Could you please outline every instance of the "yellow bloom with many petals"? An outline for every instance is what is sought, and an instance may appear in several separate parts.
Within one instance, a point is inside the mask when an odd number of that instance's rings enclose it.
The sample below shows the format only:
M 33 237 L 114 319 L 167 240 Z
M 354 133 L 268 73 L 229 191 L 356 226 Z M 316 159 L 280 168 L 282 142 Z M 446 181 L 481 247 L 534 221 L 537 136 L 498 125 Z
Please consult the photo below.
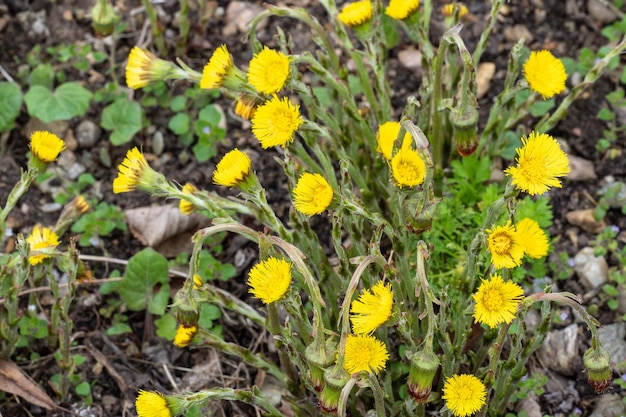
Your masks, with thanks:
M 381 280 L 370 289 L 364 289 L 362 293 L 357 300 L 353 301 L 350 310 L 351 315 L 350 318 L 354 333 L 359 334 L 372 334 L 377 328 L 388 320 L 392 313 L 393 301 L 393 293 L 390 284 L 385 285 Z
M 259 92 L 265 94 L 271 94 L 279 92 L 284 86 L 290 75 L 290 58 L 281 52 L 264 47 L 263 50 L 254 56 L 250 63 L 247 75 L 249 83 Z
M 492 274 L 489 280 L 483 280 L 477 291 L 473 296 L 475 303 L 475 311 L 473 316 L 476 323 L 483 323 L 493 328 L 502 323 L 510 323 L 515 317 L 516 310 L 518 305 L 523 298 L 524 292 L 520 286 L 511 281 L 504 282 L 500 274 Z
M 465 374 L 454 375 L 446 380 L 443 387 L 443 394 L 442 398 L 446 401 L 446 405 L 455 417 L 465 417 L 473 414 L 482 408 L 486 403 L 486 387 L 478 378 L 473 375 Z
M 59 153 L 65 149 L 65 142 L 53 133 L 46 131 L 36 131 L 31 134 L 31 139 L 30 146 L 33 156 L 44 164 L 47 164 L 55 161 L 58 157 Z
M 359 1 L 347 4 L 343 7 L 341 12 L 339 13 L 338 18 L 340 21 L 348 26 L 353 27 L 358 26 L 370 21 L 373 15 L 373 8 L 371 0 L 365 0 L 363 1 Z
M 262 147 L 266 149 L 276 146 L 285 146 L 293 141 L 293 136 L 303 122 L 298 106 L 294 106 L 286 96 L 281 100 L 277 96 L 273 96 L 273 98 L 257 108 L 252 121 L 252 129 L 253 133 L 259 141 Z
M 254 266 L 250 271 L 248 277 L 249 292 L 256 298 L 260 299 L 263 303 L 268 304 L 278 301 L 286 294 L 291 282 L 291 264 L 287 260 L 271 257 Z
M 533 51 L 523 66 L 524 76 L 531 89 L 539 94 L 545 99 L 553 97 L 554 95 L 562 93 L 565 89 L 565 85 L 567 76 L 563 63 L 550 52 L 545 49 L 540 51 Z
M 60 243 L 57 234 L 52 230 L 46 227 L 43 227 L 39 225 L 35 225 L 30 235 L 26 240 L 30 247 L 30 252 L 36 254 L 29 256 L 29 262 L 32 266 L 40 263 L 44 260 L 50 258 L 49 255 L 37 252 L 42 250 L 49 249 L 51 250 L 57 247 Z
M 558 178 L 567 175 L 570 171 L 569 161 L 567 155 L 562 150 L 557 141 L 548 134 L 531 132 L 528 138 L 522 137 L 522 148 L 517 149 L 516 165 L 510 167 L 505 170 L 506 174 L 512 177 L 512 183 L 519 189 L 526 192 L 531 195 L 536 195 L 545 193 L 549 188 L 554 187 L 561 188 L 561 183 Z
M 442 5 L 441 11 L 444 17 L 452 17 L 453 14 L 455 9 L 455 5 L 453 4 L 448 4 L 443 6 Z M 460 3 L 457 3 L 456 7 L 460 8 L 459 9 L 459 18 L 461 18 L 468 14 L 469 11 L 465 5 Z
M 227 48 L 226 45 L 220 45 L 214 52 L 208 63 L 207 63 L 203 69 L 202 76 L 200 82 L 200 87 L 203 89 L 215 89 L 222 86 L 224 78 L 233 67 L 234 65 L 232 57 Z
M 419 6 L 419 0 L 391 0 L 385 10 L 385 14 L 389 16 L 394 19 L 400 20 L 404 20 L 411 14 L 417 10 Z
M 216 184 L 229 187 L 233 187 L 241 184 L 248 176 L 251 170 L 251 161 L 248 155 L 236 148 L 223 155 L 224 156 L 217 165 L 213 175 L 213 182 Z
M 140 390 L 135 404 L 138 417 L 172 417 L 172 413 L 170 409 L 167 401 L 161 393 Z
M 380 125 L 377 134 L 377 151 L 383 154 L 383 155 L 387 160 L 391 160 L 395 141 L 398 137 L 402 125 L 398 122 L 390 121 Z M 409 146 L 412 140 L 410 133 L 406 132 L 402 141 L 402 147 Z
M 150 190 L 155 184 L 157 174 L 148 164 L 144 156 L 136 146 L 128 151 L 125 158 L 118 168 L 118 175 L 113 182 L 113 193 L 129 192 L 139 188 L 146 190 Z
M 492 259 L 492 263 L 496 269 L 505 268 L 513 268 L 520 265 L 524 254 L 524 248 L 521 243 L 519 235 L 509 221 L 503 226 L 498 226 L 486 231 L 489 233 L 488 240 L 488 248 L 491 254 Z
M 176 332 L 173 344 L 179 348 L 183 348 L 188 346 L 198 331 L 198 327 L 194 325 L 195 326 L 189 326 L 179 325 Z
M 381 341 L 370 335 L 353 335 L 351 334 L 347 336 L 345 350 L 343 367 L 350 375 L 361 372 L 369 372 L 376 373 L 385 368 L 386 363 L 389 356 L 385 344 Z
M 333 192 L 332 188 L 326 179 L 320 174 L 303 173 L 300 177 L 293 191 L 294 206 L 298 211 L 307 216 L 311 216 L 319 214 L 326 210 L 332 201 L 333 197 Z
M 241 117 L 246 120 L 252 119 L 260 102 L 258 98 L 246 95 L 242 95 L 236 102 L 235 113 Z
M 179 208 L 180 212 L 184 215 L 190 215 L 195 211 L 195 207 L 193 203 L 185 199 L 181 199 L 179 203 Z M 182 188 L 181 192 L 184 194 L 192 195 L 199 190 L 191 183 L 186 183 Z
M 416 150 L 412 149 L 408 146 L 404 146 L 394 155 L 391 161 L 391 167 L 392 175 L 396 183 L 400 187 L 416 187 L 424 182 L 426 167 L 424 162 Z
M 547 255 L 549 248 L 548 238 L 546 234 L 536 221 L 530 218 L 525 218 L 516 224 L 516 229 L 525 254 L 534 259 L 538 259 Z
M 135 46 L 131 50 L 128 57 L 128 61 L 125 72 L 126 76 L 126 82 L 129 87 L 133 89 L 143 88 L 152 82 L 166 79 L 170 72 L 176 71 L 176 67 L 169 62 L 158 58 L 146 49 Z

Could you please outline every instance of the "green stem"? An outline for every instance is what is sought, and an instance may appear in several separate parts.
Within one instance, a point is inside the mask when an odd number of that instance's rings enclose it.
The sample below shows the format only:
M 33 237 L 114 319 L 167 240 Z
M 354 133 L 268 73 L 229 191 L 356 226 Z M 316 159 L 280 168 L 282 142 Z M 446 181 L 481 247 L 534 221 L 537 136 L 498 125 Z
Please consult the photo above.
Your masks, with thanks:
M 151 23 L 154 41 L 159 51 L 160 55 L 164 56 L 166 52 L 166 48 L 165 43 L 163 32 L 163 27 L 158 19 L 157 13 L 150 0 L 142 0 L 142 3 L 146 11 L 146 13 Z
M 0 245 L 3 241 L 6 230 L 6 219 L 11 210 L 15 207 L 20 198 L 25 194 L 36 177 L 37 173 L 34 169 L 29 168 L 27 171 L 21 173 L 21 178 L 11 191 L 7 199 L 6 205 L 0 213 Z

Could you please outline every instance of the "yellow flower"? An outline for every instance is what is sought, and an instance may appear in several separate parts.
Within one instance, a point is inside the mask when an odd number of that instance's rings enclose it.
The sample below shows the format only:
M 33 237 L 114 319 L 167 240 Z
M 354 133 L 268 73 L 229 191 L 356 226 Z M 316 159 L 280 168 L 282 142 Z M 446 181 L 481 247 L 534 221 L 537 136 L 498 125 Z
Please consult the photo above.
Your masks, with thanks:
M 373 8 L 370 0 L 364 0 L 347 4 L 343 7 L 341 12 L 339 13 L 338 18 L 340 21 L 348 26 L 353 27 L 363 24 L 371 20 L 373 15 Z
M 250 96 L 243 95 L 237 100 L 235 108 L 235 113 L 241 117 L 246 120 L 250 120 L 254 115 L 257 107 L 259 103 L 258 99 Z
M 385 10 L 385 14 L 389 16 L 394 19 L 401 20 L 405 19 L 412 13 L 418 9 L 419 5 L 419 0 L 390 0 L 389 4 Z
M 53 133 L 45 131 L 36 131 L 31 134 L 31 143 L 30 145 L 32 153 L 38 160 L 46 164 L 53 162 L 56 160 L 60 152 L 65 149 L 65 142 Z
M 179 209 L 183 215 L 190 215 L 195 211 L 195 207 L 193 203 L 187 200 L 181 199 L 179 203 Z M 194 185 L 190 183 L 186 183 L 183 187 L 181 191 L 185 194 L 193 195 L 194 193 L 198 191 Z
M 311 216 L 320 214 L 327 209 L 331 202 L 333 197 L 333 191 L 327 180 L 320 174 L 303 173 L 300 177 L 293 191 L 294 206 L 298 211 L 307 216 Z
M 78 211 L 83 214 L 87 212 L 91 208 L 89 204 L 86 200 L 82 195 L 79 195 L 72 200 L 71 203 L 76 209 Z
M 259 141 L 262 147 L 266 149 L 276 146 L 285 146 L 293 141 L 293 135 L 298 129 L 303 122 L 298 106 L 294 106 L 286 96 L 282 100 L 274 95 L 273 98 L 257 108 L 252 121 L 252 131 Z
M 213 175 L 213 182 L 216 184 L 229 187 L 233 187 L 242 183 L 248 176 L 251 170 L 251 161 L 247 154 L 235 148 L 224 155 L 224 156 L 217 165 Z
M 226 46 L 227 45 L 220 45 L 214 52 L 208 63 L 205 65 L 200 82 L 200 87 L 203 89 L 215 89 L 222 86 L 224 78 L 233 67 L 233 60 Z
M 393 304 L 393 293 L 390 284 L 385 285 L 381 280 L 369 290 L 365 288 L 357 300 L 353 301 L 351 307 L 351 320 L 354 333 L 359 334 L 370 334 L 375 331 L 378 327 L 387 321 L 391 315 Z
M 486 387 L 478 378 L 473 375 L 465 374 L 454 375 L 446 380 L 443 387 L 443 394 L 442 398 L 446 401 L 446 406 L 450 409 L 455 417 L 464 417 L 473 414 L 484 406 L 486 402 Z
M 476 323 L 483 323 L 493 328 L 502 323 L 510 323 L 515 317 L 516 310 L 519 303 L 523 298 L 524 291 L 520 286 L 511 281 L 504 282 L 500 274 L 493 274 L 488 281 L 483 279 L 477 291 L 473 296 L 475 303 L 475 311 L 473 316 Z
M 30 247 L 30 252 L 36 252 L 42 250 L 50 249 L 51 250 L 57 247 L 60 243 L 57 234 L 49 228 L 38 225 L 35 225 L 30 235 L 26 240 Z M 41 253 L 38 253 L 29 257 L 29 262 L 32 266 L 40 263 L 44 260 L 49 258 L 52 256 Z
M 249 83 L 260 93 L 269 94 L 277 93 L 283 88 L 290 75 L 290 58 L 281 52 L 264 47 L 262 51 L 255 55 L 250 62 L 247 75 Z
M 444 5 L 441 9 L 441 13 L 442 13 L 444 17 L 452 17 L 453 13 L 454 13 L 455 5 L 453 4 L 446 4 L 448 5 Z M 461 18 L 467 14 L 469 12 L 467 8 L 464 4 L 458 3 L 457 2 L 457 6 L 459 9 L 459 18 Z
M 512 177 L 512 183 L 519 189 L 526 192 L 531 195 L 543 194 L 551 187 L 561 188 L 561 183 L 558 177 L 566 176 L 570 172 L 569 161 L 567 155 L 562 150 L 556 140 L 546 133 L 539 134 L 535 132 L 531 132 L 528 138 L 522 137 L 522 148 L 517 149 L 516 165 L 506 169 L 505 173 Z
M 565 89 L 565 84 L 567 76 L 563 63 L 550 52 L 546 50 L 540 51 L 533 51 L 523 66 L 524 76 L 531 89 L 539 94 L 545 99 L 553 97 L 556 94 L 562 93 Z
M 394 143 L 398 136 L 402 125 L 398 122 L 389 121 L 380 125 L 377 134 L 377 143 L 378 145 L 377 152 L 382 153 L 387 160 L 391 160 L 393 151 Z M 412 139 L 412 137 L 407 131 L 403 137 L 402 146 L 410 146 Z
M 139 394 L 136 400 L 136 409 L 138 417 L 172 417 L 172 413 L 166 400 L 161 393 L 139 390 Z
M 201 277 L 197 274 L 194 274 L 193 277 L 193 283 L 194 283 L 193 287 L 195 290 L 199 290 L 204 284 Z
M 173 344 L 179 348 L 183 348 L 188 346 L 198 331 L 198 327 L 194 325 L 189 327 L 181 325 L 179 325 L 176 332 Z
M 128 62 L 126 68 L 126 82 L 129 87 L 133 89 L 137 89 L 147 86 L 150 82 L 164 79 L 163 70 L 169 67 L 169 63 L 158 58 L 146 49 L 135 46 L 131 49 L 128 58 Z
M 279 259 L 274 257 L 271 257 L 266 260 L 259 263 L 250 270 L 248 277 L 249 292 L 256 298 L 260 299 L 263 303 L 268 304 L 278 301 L 286 294 L 291 282 L 291 264 L 283 259 Z
M 363 371 L 376 373 L 385 368 L 386 362 L 389 356 L 385 344 L 381 341 L 370 335 L 353 335 L 351 334 L 347 336 L 343 367 L 350 375 Z
M 525 254 L 532 258 L 537 259 L 547 255 L 549 248 L 548 238 L 546 234 L 536 221 L 530 218 L 525 218 L 516 224 L 516 229 L 520 239 L 519 239 L 524 249 Z
M 128 151 L 124 160 L 118 167 L 118 175 L 113 182 L 113 193 L 119 193 L 132 191 L 139 187 L 139 188 L 148 190 L 152 188 L 155 182 L 157 173 L 149 166 L 143 154 L 139 151 L 136 146 Z
M 393 177 L 399 187 L 413 187 L 422 184 L 424 180 L 426 171 L 425 163 L 419 155 L 417 151 L 412 149 L 408 146 L 404 146 L 394 155 L 391 161 L 391 168 Z
M 486 232 L 489 233 L 488 240 L 488 248 L 491 254 L 492 259 L 492 263 L 496 269 L 505 268 L 513 268 L 520 265 L 524 254 L 524 248 L 521 243 L 519 235 L 509 221 L 503 226 L 498 226 Z

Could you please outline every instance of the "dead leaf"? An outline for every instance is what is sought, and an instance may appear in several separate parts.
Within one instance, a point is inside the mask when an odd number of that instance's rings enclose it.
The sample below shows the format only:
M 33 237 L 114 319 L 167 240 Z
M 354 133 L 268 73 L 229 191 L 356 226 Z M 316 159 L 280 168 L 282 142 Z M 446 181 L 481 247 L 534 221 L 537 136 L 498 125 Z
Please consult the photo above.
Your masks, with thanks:
M 54 402 L 43 390 L 40 386 L 33 381 L 13 362 L 4 360 L 0 360 L 0 390 L 16 395 L 37 406 L 50 410 L 58 408 Z

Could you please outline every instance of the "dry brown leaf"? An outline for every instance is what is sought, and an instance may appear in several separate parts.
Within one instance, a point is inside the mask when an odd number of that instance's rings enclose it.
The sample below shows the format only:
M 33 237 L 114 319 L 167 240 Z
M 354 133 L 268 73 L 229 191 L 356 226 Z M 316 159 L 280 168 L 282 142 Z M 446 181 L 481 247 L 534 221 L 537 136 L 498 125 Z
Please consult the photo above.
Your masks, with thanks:
M 54 402 L 43 390 L 40 386 L 33 381 L 13 362 L 4 360 L 0 360 L 0 390 L 16 395 L 37 406 L 50 410 L 54 410 L 58 407 Z

